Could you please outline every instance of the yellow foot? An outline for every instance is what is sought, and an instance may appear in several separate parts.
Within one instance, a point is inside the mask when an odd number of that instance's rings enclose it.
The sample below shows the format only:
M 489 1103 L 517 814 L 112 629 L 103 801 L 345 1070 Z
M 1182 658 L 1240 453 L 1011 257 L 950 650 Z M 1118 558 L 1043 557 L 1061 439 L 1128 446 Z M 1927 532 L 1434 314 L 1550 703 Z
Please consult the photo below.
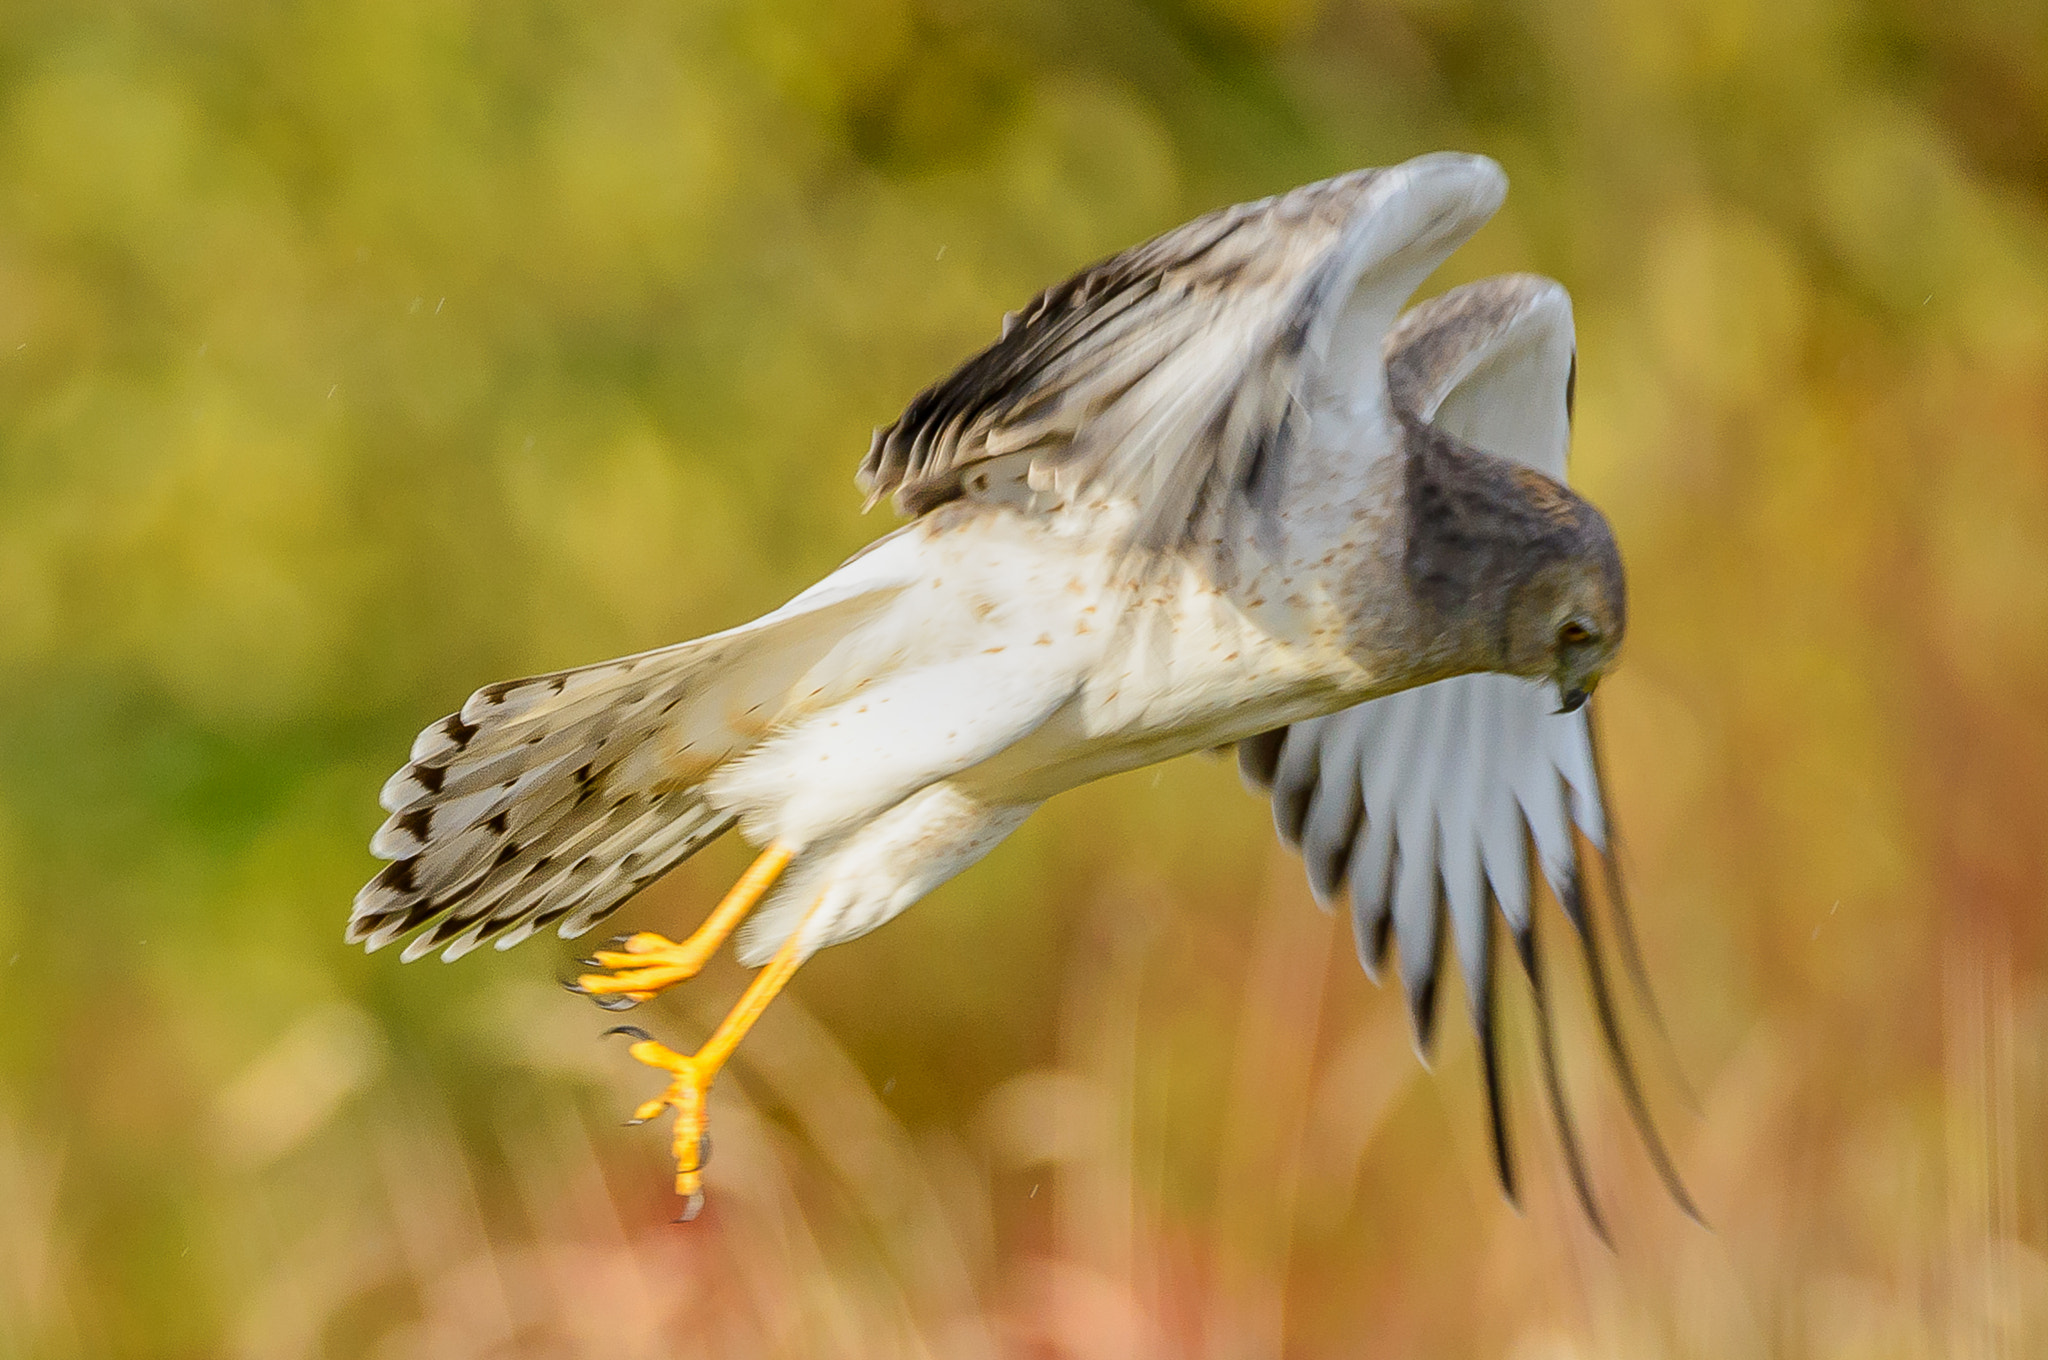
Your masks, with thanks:
M 696 1054 L 685 1056 L 653 1040 L 646 1032 L 626 1025 L 607 1032 L 625 1034 L 636 1040 L 629 1052 L 637 1060 L 670 1073 L 673 1079 L 665 1092 L 635 1109 L 633 1122 L 644 1122 L 671 1108 L 676 1112 L 673 1146 L 678 1168 L 676 1190 L 686 1200 L 681 1222 L 695 1217 L 702 1204 L 702 1169 L 708 1153 L 706 1096 L 712 1081 L 751 1027 L 800 965 L 802 934 L 826 896 L 820 893 L 770 961 L 753 979 L 738 1002 Z M 667 943 L 663 941 L 647 952 L 627 952 L 628 961 L 644 960 Z M 781 850 L 778 843 L 757 863 L 756 870 Z M 784 851 L 769 876 L 788 860 Z M 632 994 L 624 990 L 607 1000 Z M 645 985 L 629 981 L 624 986 Z
M 598 951 L 589 962 L 607 972 L 582 974 L 574 980 L 574 989 L 598 998 L 602 1006 L 611 998 L 621 998 L 630 1003 L 644 1002 L 667 988 L 696 976 L 719 941 L 700 941 L 696 938 L 679 944 L 653 932 L 640 932 L 617 941 L 618 949 Z
M 661 991 L 693 977 L 783 872 L 794 854 L 790 848 L 776 841 L 763 852 L 691 937 L 680 944 L 646 931 L 614 941 L 624 947 L 598 952 L 587 964 L 607 971 L 586 973 L 565 984 L 571 991 L 592 996 L 606 1009 L 621 1010 L 652 998 Z
M 706 1097 L 718 1065 L 701 1055 L 683 1055 L 652 1039 L 644 1030 L 624 1025 L 606 1033 L 628 1035 L 636 1040 L 628 1052 L 638 1061 L 672 1074 L 667 1090 L 636 1108 L 629 1123 L 640 1124 L 655 1118 L 668 1108 L 677 1112 L 672 1147 L 677 1161 L 676 1191 L 685 1201 L 679 1221 L 694 1220 L 703 1206 L 702 1173 L 710 1151 Z

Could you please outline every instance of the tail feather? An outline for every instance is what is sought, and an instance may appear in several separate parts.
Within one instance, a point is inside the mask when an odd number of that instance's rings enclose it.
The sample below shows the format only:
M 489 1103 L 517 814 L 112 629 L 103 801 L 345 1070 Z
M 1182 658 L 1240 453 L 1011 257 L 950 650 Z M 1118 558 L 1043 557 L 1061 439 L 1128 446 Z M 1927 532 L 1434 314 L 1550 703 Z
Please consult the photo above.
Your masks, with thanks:
M 374 949 L 447 910 L 435 928 L 416 939 L 406 952 L 415 958 L 485 917 L 504 930 L 551 895 L 566 896 L 578 883 L 574 875 L 594 872 L 588 861 L 603 858 L 617 841 L 627 846 L 673 822 L 694 826 L 701 823 L 702 802 L 691 789 L 662 793 L 634 792 L 607 800 L 596 795 L 610 767 L 586 780 L 573 781 L 548 801 L 532 796 L 504 812 L 450 833 L 426 852 L 384 871 L 398 882 L 399 897 L 370 901 L 371 884 L 357 906 L 358 929 Z M 422 882 L 445 885 L 430 895 L 419 887 Z M 564 909 L 539 924 L 551 924 L 575 902 L 564 901 Z
M 412 761 L 388 780 L 379 799 L 387 811 L 397 814 L 437 805 L 461 795 L 502 787 L 507 779 L 554 759 L 602 751 L 612 730 L 631 727 L 656 708 L 642 685 L 624 689 L 613 705 L 588 704 L 529 713 L 500 722 L 468 725 L 456 714 L 427 729 L 416 743 Z M 687 697 L 686 676 L 663 686 L 658 696 L 665 703 Z M 622 663 L 606 663 L 599 669 L 610 669 Z
M 654 801 L 636 800 L 644 810 L 631 818 L 607 817 L 558 849 L 553 863 L 537 873 L 499 875 L 497 887 L 480 881 L 470 898 L 409 943 L 402 957 L 409 962 L 447 944 L 450 961 L 526 923 L 538 930 L 574 913 L 561 927 L 565 937 L 581 934 L 643 887 L 732 825 L 699 800 L 692 803 L 678 793 Z
M 356 895 L 347 938 L 374 950 L 418 930 L 402 952 L 408 961 L 439 949 L 451 960 L 489 941 L 503 949 L 552 924 L 564 938 L 583 933 L 640 889 L 735 824 L 705 798 L 704 783 L 713 770 L 748 749 L 803 702 L 799 681 L 830 649 L 895 595 L 884 581 L 877 587 L 806 598 L 739 630 L 620 660 L 485 687 L 416 737 L 409 762 L 385 783 L 379 800 L 390 815 L 371 840 L 372 853 L 391 862 Z

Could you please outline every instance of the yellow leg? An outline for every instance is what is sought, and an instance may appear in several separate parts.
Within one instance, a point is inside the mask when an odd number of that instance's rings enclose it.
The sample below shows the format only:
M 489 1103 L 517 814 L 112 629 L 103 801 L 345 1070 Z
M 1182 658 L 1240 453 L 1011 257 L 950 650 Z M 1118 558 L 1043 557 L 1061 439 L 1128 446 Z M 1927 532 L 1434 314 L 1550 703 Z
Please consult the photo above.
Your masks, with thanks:
M 748 1031 L 798 968 L 801 935 L 823 900 L 822 894 L 806 911 L 772 960 L 757 974 L 735 1006 L 696 1055 L 682 1055 L 632 1027 L 622 1027 L 609 1032 L 627 1034 L 637 1039 L 629 1051 L 635 1059 L 673 1074 L 667 1091 L 636 1108 L 631 1122 L 646 1122 L 670 1107 L 677 1113 L 672 1146 L 678 1167 L 675 1191 L 686 1199 L 683 1220 L 694 1218 L 702 1203 L 703 1150 L 708 1123 L 706 1100 L 710 1085 Z
M 599 997 L 601 1006 L 614 997 L 608 1008 L 618 1008 L 650 999 L 660 991 L 693 977 L 773 884 L 791 860 L 793 851 L 779 841 L 769 844 L 697 930 L 680 945 L 652 932 L 641 932 L 626 939 L 622 950 L 599 951 L 590 962 L 609 971 L 578 976 L 570 989 Z

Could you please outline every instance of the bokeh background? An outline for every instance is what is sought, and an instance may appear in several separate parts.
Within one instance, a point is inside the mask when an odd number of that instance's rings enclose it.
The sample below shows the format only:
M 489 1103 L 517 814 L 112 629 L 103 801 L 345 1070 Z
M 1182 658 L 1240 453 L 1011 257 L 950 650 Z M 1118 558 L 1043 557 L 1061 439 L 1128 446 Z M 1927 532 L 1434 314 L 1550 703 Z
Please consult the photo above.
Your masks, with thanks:
M 971 1356 L 2024 1357 L 2048 1349 L 2048 9 L 2006 1 L 1086 0 L 594 0 L 8 0 L 0 38 L 0 1357 Z M 1513 178 L 1507 208 L 1425 291 L 1507 268 L 1553 274 L 1576 296 L 1582 344 L 1575 476 L 1618 524 L 1637 602 L 1626 665 L 1600 697 L 1628 872 L 1669 1038 L 1629 1007 L 1655 1107 L 1712 1228 L 1688 1222 L 1661 1192 L 1616 1097 L 1567 954 L 1559 954 L 1567 1075 L 1618 1250 L 1602 1247 L 1574 1206 L 1541 1105 L 1525 988 L 1509 987 L 1511 1095 L 1526 1188 L 1519 1217 L 1492 1185 L 1470 1036 L 1454 997 L 1425 1073 L 1397 995 L 1373 989 L 1226 763 L 1193 758 L 1056 799 L 993 858 L 886 929 L 809 964 L 717 1087 L 710 1209 L 674 1228 L 663 1135 L 617 1123 L 655 1084 L 553 980 L 581 950 L 549 938 L 446 968 L 342 947 L 381 782 L 415 732 L 484 681 L 615 655 L 735 623 L 779 602 L 888 526 L 850 485 L 869 432 L 1054 278 L 1206 208 L 1446 146 L 1494 154 Z M 745 861 L 721 843 L 627 908 L 621 925 L 683 928 Z M 729 961 L 640 1018 L 678 1044 L 702 1035 L 744 977 Z

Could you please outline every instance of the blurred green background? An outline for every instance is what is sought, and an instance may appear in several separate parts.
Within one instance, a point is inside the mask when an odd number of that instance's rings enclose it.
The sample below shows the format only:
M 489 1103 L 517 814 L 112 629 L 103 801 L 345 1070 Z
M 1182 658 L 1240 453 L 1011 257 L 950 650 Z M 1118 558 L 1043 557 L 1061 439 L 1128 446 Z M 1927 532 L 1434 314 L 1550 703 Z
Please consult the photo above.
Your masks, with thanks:
M 1327 0 L 334 1 L 8 0 L 0 31 L 0 1357 L 985 1356 L 2014 1357 L 2048 1352 L 2048 9 L 1986 0 L 1684 0 L 1670 5 Z M 674 1229 L 664 1135 L 616 1125 L 656 1084 L 553 979 L 580 950 L 550 938 L 445 968 L 341 945 L 382 782 L 415 731 L 484 681 L 615 655 L 733 624 L 779 602 L 887 527 L 850 485 L 869 433 L 1045 283 L 1203 209 L 1442 147 L 1492 153 L 1513 179 L 1507 208 L 1426 290 L 1509 268 L 1553 274 L 1575 294 L 1582 341 L 1575 478 L 1612 514 L 1630 564 L 1635 628 L 1602 713 L 1640 925 L 1671 1041 L 1631 1014 L 1657 1108 L 1713 1230 L 1687 1222 L 1661 1193 L 1616 1098 L 1577 987 L 1564 986 L 1567 1072 L 1620 1251 L 1601 1248 L 1572 1204 L 1540 1100 L 1525 988 L 1509 986 L 1511 1095 L 1527 1189 L 1521 1217 L 1493 1189 L 1464 1007 L 1447 1001 L 1431 1074 L 1414 1061 L 1400 997 L 1371 987 L 1226 763 L 1191 759 L 1056 799 L 994 857 L 883 931 L 809 964 L 718 1086 L 708 1214 Z M 684 928 L 745 861 L 722 843 L 628 906 L 620 925 Z M 728 961 L 639 1017 L 678 1044 L 702 1035 L 744 976 Z

